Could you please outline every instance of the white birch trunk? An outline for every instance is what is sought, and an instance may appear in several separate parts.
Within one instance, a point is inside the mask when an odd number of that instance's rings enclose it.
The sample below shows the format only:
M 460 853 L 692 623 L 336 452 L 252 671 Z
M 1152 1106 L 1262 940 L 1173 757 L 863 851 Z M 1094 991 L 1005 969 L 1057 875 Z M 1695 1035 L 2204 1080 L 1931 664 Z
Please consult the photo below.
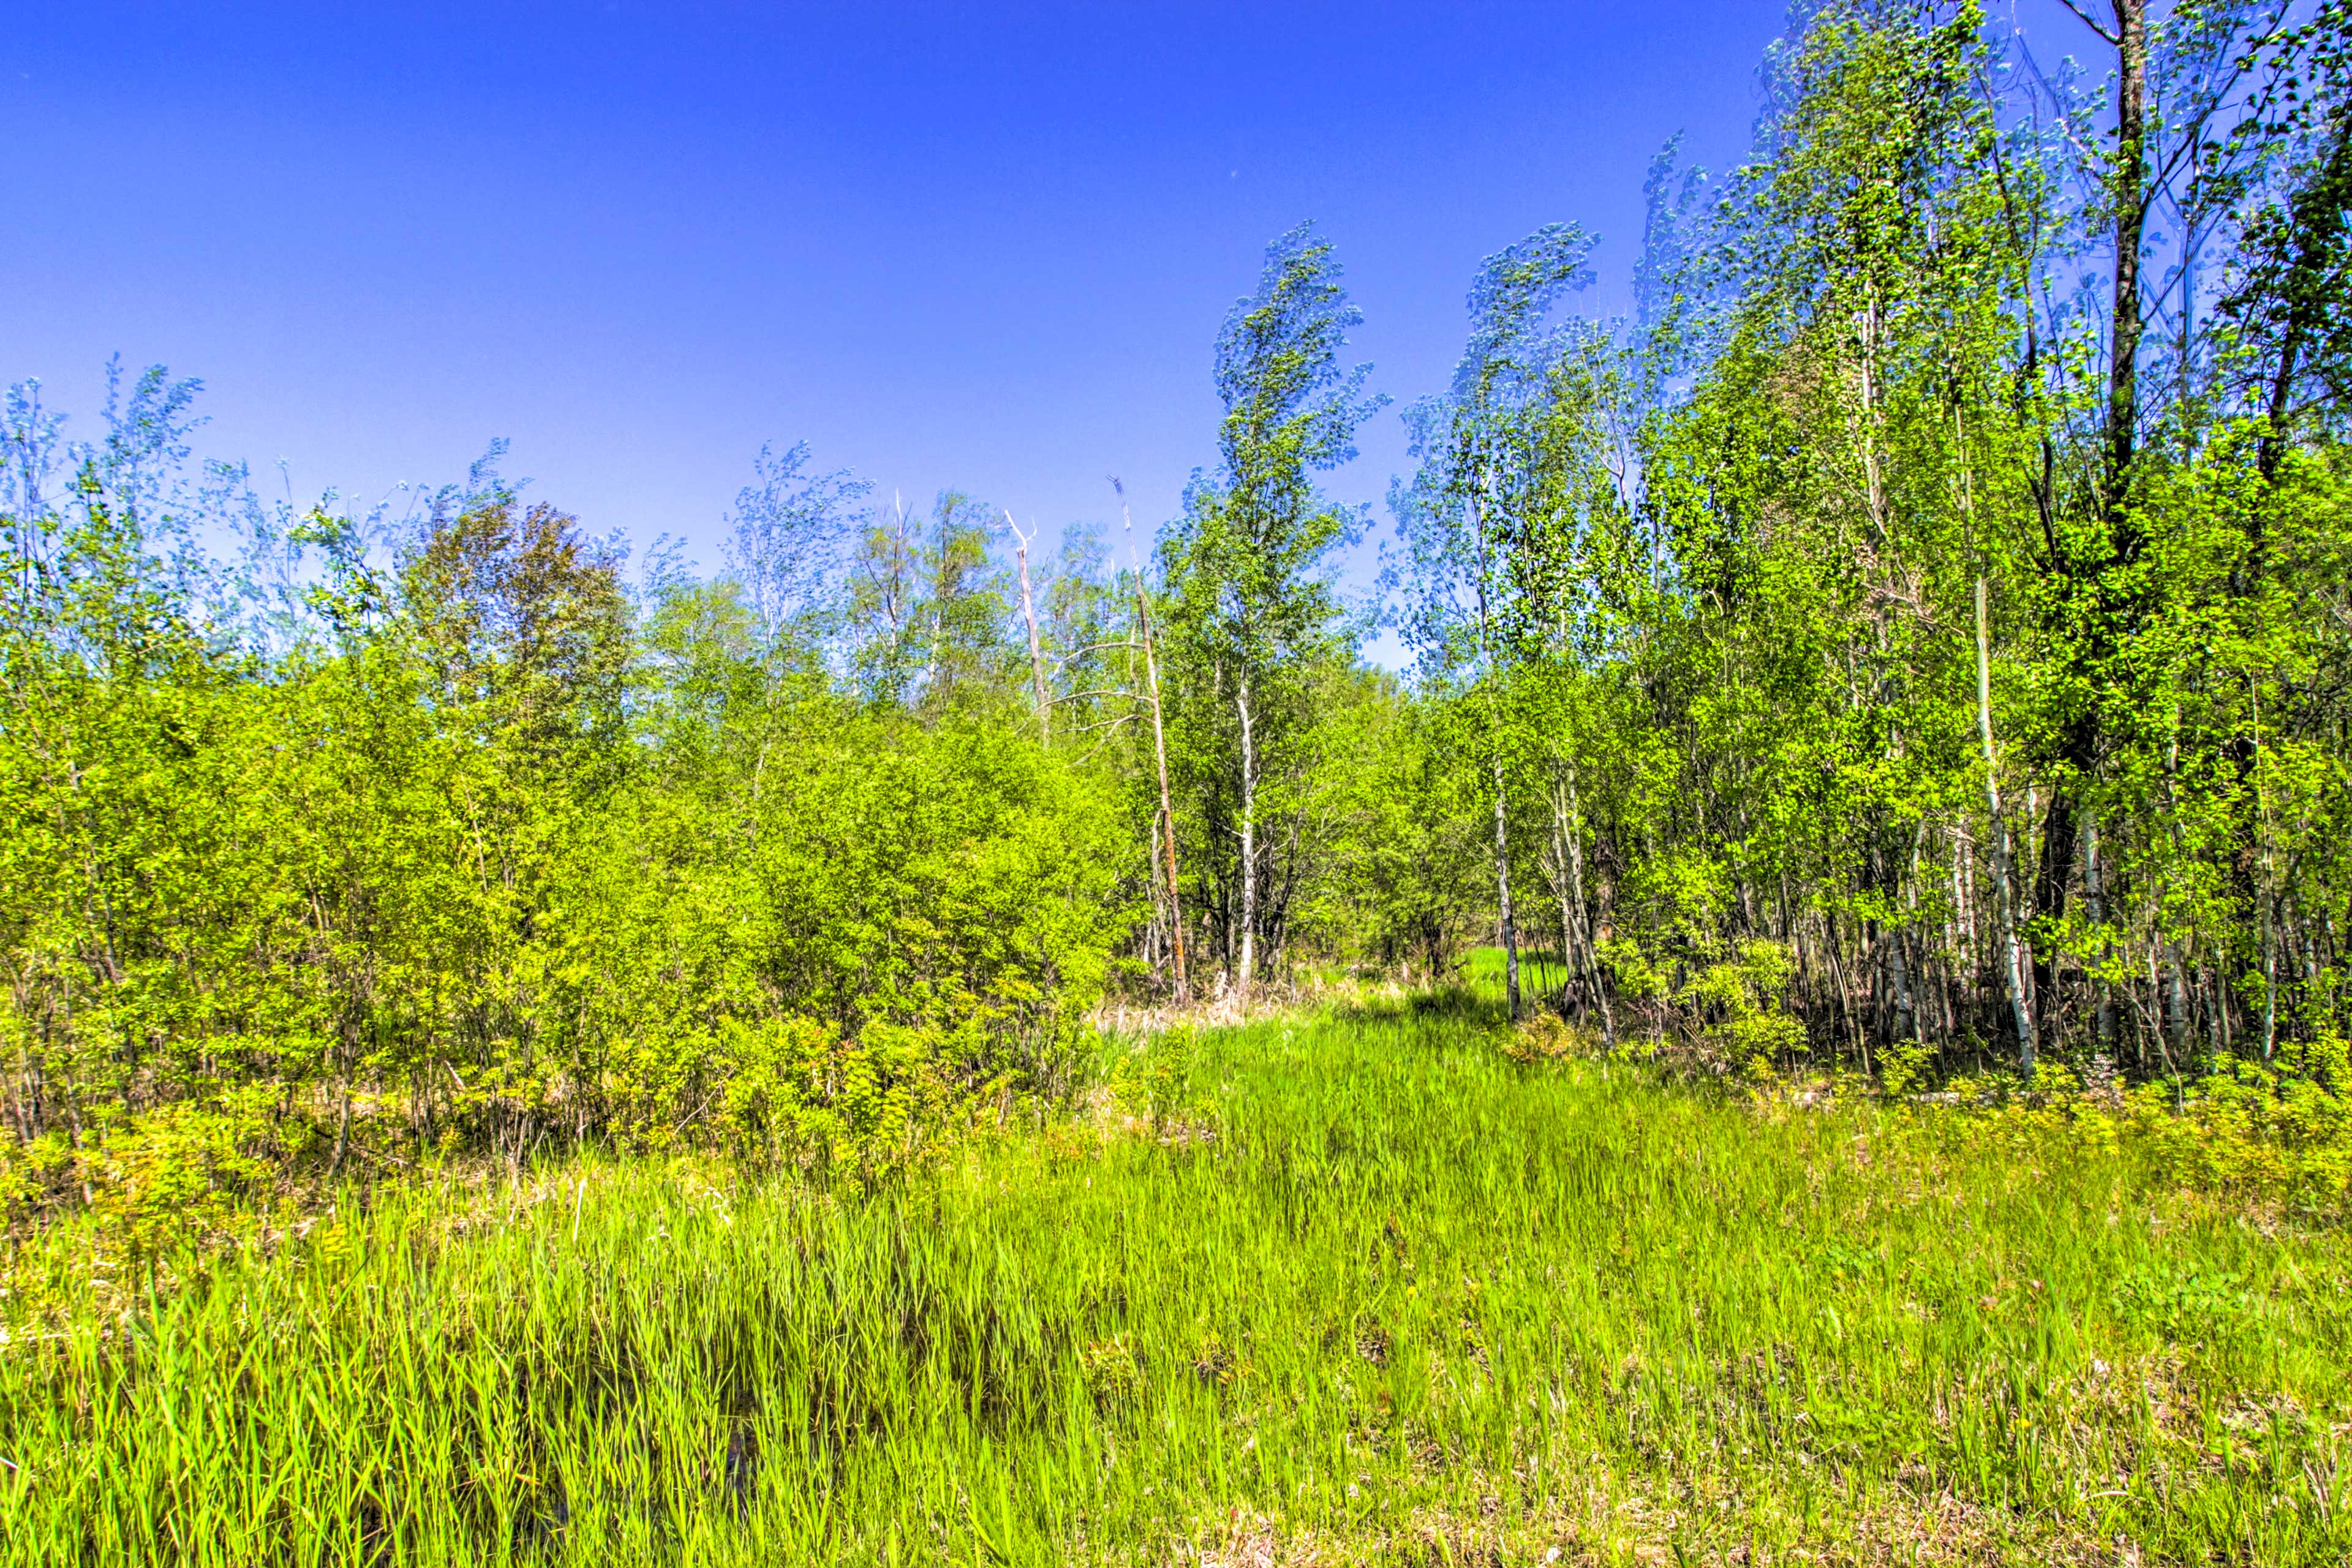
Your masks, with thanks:
M 1026 625 L 1028 649 L 1032 665 L 1035 701 L 1042 744 L 1050 744 L 1050 702 L 1036 616 L 1034 609 L 1028 556 L 1028 548 L 1033 536 L 1022 534 L 1008 510 L 1005 518 L 1016 539 L 1022 607 Z
M 2030 1079 L 2035 1070 L 2039 1037 L 2024 988 L 2022 948 L 2018 933 L 2008 828 L 2000 808 L 1990 702 L 1989 630 L 1986 580 L 1978 577 L 1975 595 L 1979 727 L 1986 768 L 1986 794 L 1992 831 L 1993 868 L 2004 977 L 2019 1037 L 2021 1071 Z
M 1257 881 L 1255 810 L 1256 774 L 1253 716 L 1246 676 L 1242 676 L 1237 684 L 1236 707 L 1240 726 L 1241 763 L 1240 881 L 1240 926 L 1235 983 L 1245 997 L 1254 981 Z

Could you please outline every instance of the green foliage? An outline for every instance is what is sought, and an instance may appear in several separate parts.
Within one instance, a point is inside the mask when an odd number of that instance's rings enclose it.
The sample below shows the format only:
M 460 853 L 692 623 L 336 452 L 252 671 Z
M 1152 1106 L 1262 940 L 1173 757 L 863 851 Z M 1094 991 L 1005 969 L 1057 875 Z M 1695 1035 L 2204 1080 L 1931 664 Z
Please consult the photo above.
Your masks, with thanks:
M 1907 1087 L 2005 1058 L 2178 1083 L 2250 1058 L 2294 1077 L 2312 1047 L 2344 1034 L 2345 774 L 2352 514 L 2341 430 L 2340 323 L 2326 293 L 2344 255 L 2345 17 L 2333 5 L 2290 26 L 2250 5 L 2185 6 L 2150 24 L 2145 104 L 2108 109 L 2032 70 L 1978 5 L 1803 7 L 1774 56 L 1757 149 L 1709 217 L 1666 156 L 1655 171 L 1639 324 L 1548 321 L 1582 255 L 1573 228 L 1551 227 L 1488 262 L 1472 300 L 1478 321 L 1453 397 L 1419 408 L 1414 482 L 1395 491 L 1427 709 L 1490 778 L 1428 770 L 1423 815 L 1488 805 L 1486 835 L 1455 835 L 1457 877 L 1485 854 L 1490 890 L 1458 902 L 1463 928 L 1555 947 L 1569 973 L 1550 1005 L 1605 1038 L 1765 1076 L 1808 1062 L 1884 1068 Z M 2152 302 L 2100 270 L 2118 243 L 2166 254 L 2169 344 L 2157 345 Z M 2193 161 L 2193 240 L 2139 224 L 2165 197 L 2143 175 Z M 2053 140 L 2052 123 L 2106 125 L 2108 153 Z
M 924 1158 L 981 1107 L 1075 1091 L 1088 1006 L 1103 993 L 1126 923 L 1109 782 L 1041 752 L 980 682 L 966 588 L 934 584 L 931 663 L 918 708 L 872 702 L 811 660 L 797 620 L 765 632 L 736 584 L 670 576 L 633 605 L 613 549 L 589 542 L 572 518 L 497 489 L 446 502 L 387 568 L 371 567 L 352 522 L 315 511 L 297 531 L 327 557 L 281 644 L 225 637 L 208 618 L 206 574 L 165 551 L 178 536 L 131 504 L 163 484 L 145 468 L 115 474 L 92 456 L 63 506 L 13 520 L 0 763 L 0 960 L 9 982 L 0 1010 L 13 1132 L 0 1184 L 13 1226 L 91 1206 L 138 1252 L 176 1235 L 234 1231 L 233 1213 L 279 1190 L 452 1157 L 497 1156 L 517 1168 L 550 1140 L 652 1151 L 703 1146 L 869 1179 Z M 969 571 L 971 542 L 950 529 L 941 573 Z M 170 408 L 147 447 L 171 452 Z
M 1198 1030 L 1189 1023 L 1148 1032 L 1116 1045 L 1104 1082 L 1116 1101 L 1157 1136 L 1185 1133 L 1206 1109 L 1204 1087 L 1200 1081 L 1201 1045 Z
M 1160 540 L 1170 700 L 1176 745 L 1170 765 L 1196 810 L 1191 859 L 1202 882 L 1192 907 L 1209 911 L 1221 961 L 1244 992 L 1278 953 L 1296 885 L 1294 846 L 1312 816 L 1326 751 L 1315 708 L 1352 662 L 1359 626 L 1340 613 L 1332 553 L 1360 528 L 1356 512 L 1319 493 L 1314 477 L 1353 458 L 1357 427 L 1387 400 L 1364 395 L 1370 366 L 1343 370 L 1339 354 L 1361 315 L 1349 300 L 1331 247 L 1304 225 L 1270 244 L 1256 292 L 1234 305 L 1216 342 L 1215 383 L 1224 413 L 1218 438 L 1223 463 L 1213 479 L 1195 474 L 1183 513 Z
M 723 1022 L 724 1113 L 737 1135 L 774 1160 L 804 1161 L 824 1171 L 845 1165 L 869 1178 L 878 1171 L 914 1162 L 920 1151 L 928 1122 L 935 1136 L 945 1087 L 934 1070 L 939 1043 L 908 1027 L 877 1024 L 856 1044 L 829 1040 L 823 1027 L 808 1020 L 766 1021 L 753 1026 L 731 1018 Z
M 1589 1033 L 1566 1024 L 1551 1013 L 1541 1013 L 1512 1027 L 1503 1048 L 1507 1057 L 1524 1066 L 1598 1055 L 1599 1044 Z
M 1780 1004 L 1793 970 L 1785 950 L 1774 942 L 1759 941 L 1743 943 L 1737 956 L 1709 965 L 1694 974 L 1676 998 L 1710 1021 L 1710 1035 L 1729 1059 L 1741 1065 L 1755 1077 L 1767 1076 L 1781 1063 L 1802 1049 L 1806 1039 L 1801 1023 L 1787 1014 Z

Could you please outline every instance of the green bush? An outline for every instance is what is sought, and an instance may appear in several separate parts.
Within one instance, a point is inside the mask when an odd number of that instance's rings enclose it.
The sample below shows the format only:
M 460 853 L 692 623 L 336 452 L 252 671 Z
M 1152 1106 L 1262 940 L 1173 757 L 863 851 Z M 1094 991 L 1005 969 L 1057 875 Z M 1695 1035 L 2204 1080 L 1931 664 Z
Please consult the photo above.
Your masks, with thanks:
M 113 510 L 66 521 L 39 597 L 1 628 L 0 1039 L 15 1128 L 0 1158 L 0 1203 L 15 1226 L 89 1206 L 135 1251 L 222 1226 L 238 1203 L 454 1156 L 521 1166 L 550 1147 L 698 1148 L 867 1177 L 920 1157 L 984 1101 L 1067 1098 L 1084 1074 L 1087 1023 L 1128 927 L 1120 827 L 1108 781 L 1039 746 L 1026 711 L 997 703 L 984 684 L 919 707 L 867 700 L 788 637 L 755 638 L 733 585 L 673 585 L 633 607 L 609 553 L 561 514 L 498 496 L 436 520 L 389 570 L 367 569 L 324 522 L 333 569 L 289 647 L 236 646 L 205 622 L 194 585 Z

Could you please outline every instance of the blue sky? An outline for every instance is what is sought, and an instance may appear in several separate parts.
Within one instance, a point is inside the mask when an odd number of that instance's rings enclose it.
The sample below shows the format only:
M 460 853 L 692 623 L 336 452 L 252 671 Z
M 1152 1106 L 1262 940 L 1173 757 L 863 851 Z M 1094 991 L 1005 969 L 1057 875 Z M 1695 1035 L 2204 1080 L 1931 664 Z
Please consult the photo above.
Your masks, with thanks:
M 1623 307 L 1648 157 L 1679 129 L 1696 161 L 1720 169 L 1745 148 L 1760 52 L 1781 26 L 1782 0 L 1688 0 L 1544 5 L 799 5 L 548 0 L 541 4 L 120 5 L 26 5 L 0 37 L 0 126 L 10 238 L 0 249 L 0 377 L 41 376 L 57 405 L 91 410 L 108 354 L 204 378 L 209 451 L 291 466 L 293 489 L 371 498 L 398 481 L 453 479 L 493 436 L 513 441 L 508 469 L 600 531 L 681 534 L 711 564 L 721 515 L 761 441 L 809 440 L 821 466 L 847 466 L 916 500 L 956 484 L 1046 525 L 1116 516 L 1106 474 L 1126 477 L 1142 524 L 1171 516 L 1188 470 L 1213 457 L 1212 336 L 1273 235 L 1309 216 L 1335 241 L 1367 320 L 1356 346 L 1399 404 L 1442 384 L 1465 333 L 1463 295 L 1478 259 L 1548 221 L 1578 220 L 1601 232 L 1599 309 Z M 1331 489 L 1371 500 L 1405 460 L 1393 408 Z

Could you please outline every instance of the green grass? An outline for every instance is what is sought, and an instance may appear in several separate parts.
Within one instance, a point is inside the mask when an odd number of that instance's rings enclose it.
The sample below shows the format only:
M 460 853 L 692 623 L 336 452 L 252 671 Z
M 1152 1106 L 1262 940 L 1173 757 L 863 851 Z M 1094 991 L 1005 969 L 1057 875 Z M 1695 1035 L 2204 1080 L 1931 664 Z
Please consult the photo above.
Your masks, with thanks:
M 1262 1024 L 1160 1047 L 1158 1084 L 1191 1087 L 1159 1131 L 1110 1118 L 990 1138 L 933 1174 L 869 1197 L 646 1164 L 544 1170 L 520 1186 L 413 1188 L 117 1317 L 89 1310 L 0 1351 L 0 1560 L 16 1563 L 576 1563 L 1510 1562 L 2118 1561 L 2340 1563 L 2351 1550 L 2344 1243 L 2336 1232 L 2147 1188 L 2130 1156 L 2043 1135 L 2002 1143 L 1937 1112 L 1772 1109 L 1590 1064 L 1512 1068 L 1480 1017 L 1434 1011 Z

